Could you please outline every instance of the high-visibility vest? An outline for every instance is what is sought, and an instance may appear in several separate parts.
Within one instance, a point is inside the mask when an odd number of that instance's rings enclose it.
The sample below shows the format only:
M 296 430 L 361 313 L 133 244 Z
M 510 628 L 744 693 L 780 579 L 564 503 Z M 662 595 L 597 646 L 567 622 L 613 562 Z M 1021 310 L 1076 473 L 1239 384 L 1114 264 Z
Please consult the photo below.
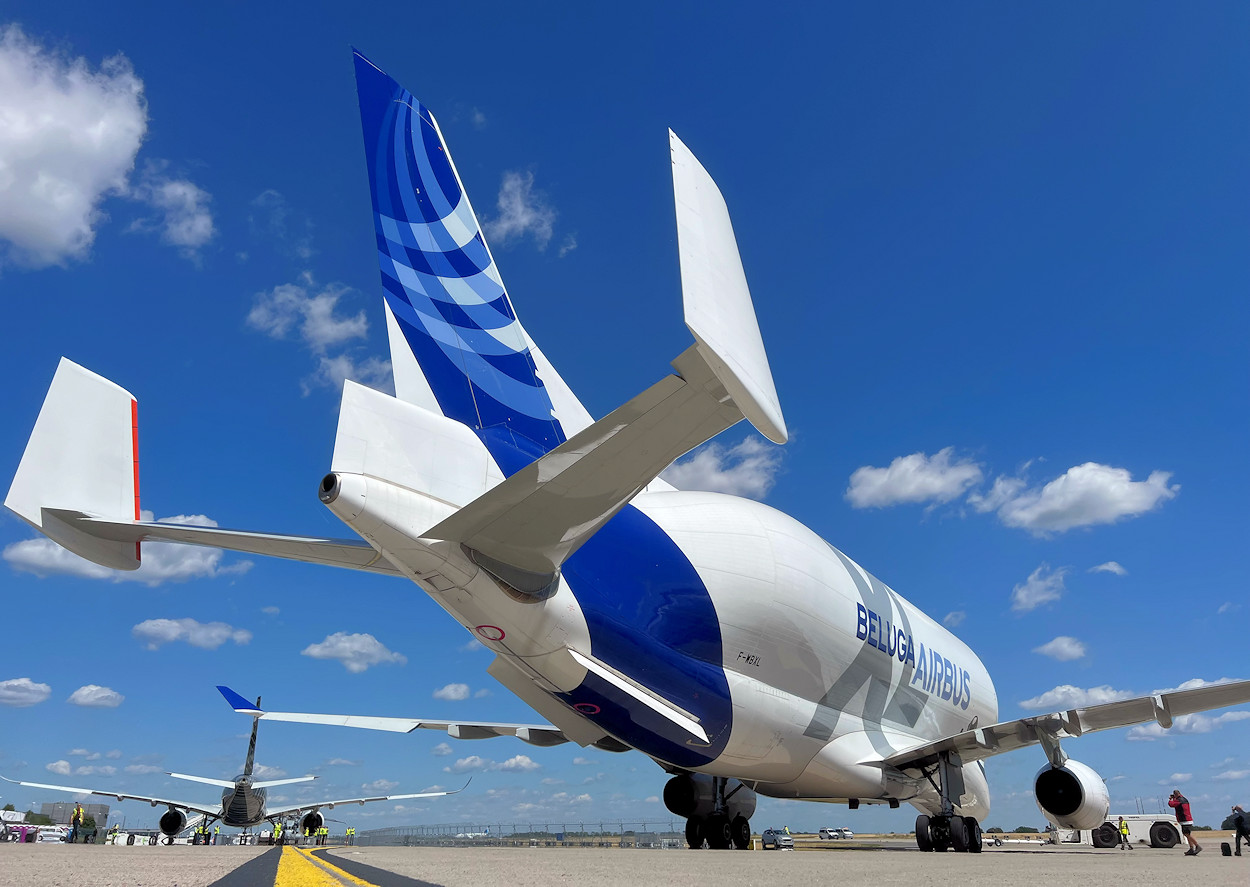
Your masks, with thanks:
M 1127 822 L 1122 820 L 1120 824 L 1120 828 L 1119 830 L 1122 835 L 1128 835 L 1130 831 L 1129 826 Z

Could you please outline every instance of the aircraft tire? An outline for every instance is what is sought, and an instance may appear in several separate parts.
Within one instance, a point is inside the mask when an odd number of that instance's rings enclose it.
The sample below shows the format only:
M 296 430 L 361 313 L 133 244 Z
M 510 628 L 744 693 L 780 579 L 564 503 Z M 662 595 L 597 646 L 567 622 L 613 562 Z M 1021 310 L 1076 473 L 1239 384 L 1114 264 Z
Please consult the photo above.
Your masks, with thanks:
M 728 817 L 722 814 L 714 814 L 706 819 L 703 829 L 709 848 L 715 850 L 729 849 L 732 844 L 732 836 Z
M 744 850 L 750 848 L 751 836 L 751 829 L 749 821 L 742 815 L 735 817 L 731 824 L 731 828 L 732 842 L 735 849 Z
M 1169 849 L 1179 844 L 1179 837 L 1174 827 L 1166 823 L 1157 822 L 1152 824 L 1149 833 L 1151 848 Z
M 917 845 L 920 851 L 925 852 L 932 852 L 934 848 L 930 826 L 930 816 L 923 814 L 917 816 L 915 824 L 915 834 Z
M 969 840 L 968 852 L 979 853 L 983 851 L 983 836 L 980 824 L 974 817 L 965 817 L 964 821 L 967 825 Z
M 703 847 L 704 839 L 701 820 L 692 818 L 687 820 L 685 828 L 685 836 L 689 849 L 700 849 Z
M 949 831 L 950 835 L 950 843 L 955 852 L 968 852 L 970 847 L 969 840 L 969 833 L 967 823 L 962 817 L 956 816 L 952 816 L 950 819 Z

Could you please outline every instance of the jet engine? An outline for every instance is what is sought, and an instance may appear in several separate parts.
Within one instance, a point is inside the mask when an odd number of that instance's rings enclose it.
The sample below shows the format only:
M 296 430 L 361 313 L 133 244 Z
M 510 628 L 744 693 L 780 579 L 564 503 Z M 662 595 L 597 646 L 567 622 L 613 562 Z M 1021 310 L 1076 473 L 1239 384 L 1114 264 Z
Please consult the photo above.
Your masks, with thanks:
M 1104 781 L 1093 769 L 1069 758 L 1062 767 L 1044 766 L 1035 777 L 1035 799 L 1042 812 L 1060 827 L 1071 829 L 1095 829 L 1104 823 L 1109 809 L 1109 795 Z
M 312 835 L 324 825 L 324 818 L 319 812 L 314 811 L 305 815 L 300 822 L 300 829 L 307 832 L 307 834 Z
M 694 773 L 675 776 L 666 783 L 663 793 L 664 804 L 674 815 L 689 819 L 701 819 L 714 813 L 715 799 L 713 777 L 705 774 Z M 756 810 L 757 794 L 736 779 L 730 779 L 725 789 L 727 812 L 730 821 L 740 815 L 749 820 Z
M 170 808 L 161 817 L 159 821 L 159 827 L 163 835 L 170 837 L 177 836 L 186 826 L 186 816 L 183 811 Z

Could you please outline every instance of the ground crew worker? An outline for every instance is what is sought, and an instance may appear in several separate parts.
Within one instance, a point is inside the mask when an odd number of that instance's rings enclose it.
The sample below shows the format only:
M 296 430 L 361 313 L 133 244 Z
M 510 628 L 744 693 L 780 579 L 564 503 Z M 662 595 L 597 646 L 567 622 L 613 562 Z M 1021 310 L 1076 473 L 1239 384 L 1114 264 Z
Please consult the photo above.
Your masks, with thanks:
M 281 844 L 282 842 L 282 824 L 279 820 L 279 822 L 275 823 L 274 834 L 274 839 L 276 843 Z
M 217 845 L 220 831 L 220 825 L 216 825 L 214 828 L 212 845 Z
M 75 807 L 71 816 L 71 831 L 68 839 L 68 843 L 75 843 L 77 838 L 79 829 L 83 824 L 84 816 L 84 812 L 80 803 L 76 802 Z
M 1120 839 L 1119 849 L 1127 849 L 1132 850 L 1133 847 L 1129 839 L 1130 828 L 1122 815 L 1119 819 L 1118 828 Z
M 303 843 L 307 844 L 307 840 L 309 836 L 309 829 L 305 826 L 303 830 Z

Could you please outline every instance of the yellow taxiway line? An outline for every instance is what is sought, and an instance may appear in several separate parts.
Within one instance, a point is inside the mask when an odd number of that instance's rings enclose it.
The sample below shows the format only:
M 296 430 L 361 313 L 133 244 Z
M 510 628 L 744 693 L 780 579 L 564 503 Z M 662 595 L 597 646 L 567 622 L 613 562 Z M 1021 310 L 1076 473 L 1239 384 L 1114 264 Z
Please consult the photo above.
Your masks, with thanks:
M 343 887 L 348 884 L 354 887 L 374 887 L 370 883 L 352 875 L 336 867 L 322 858 L 313 856 L 310 850 L 287 845 L 283 847 L 273 887 Z

